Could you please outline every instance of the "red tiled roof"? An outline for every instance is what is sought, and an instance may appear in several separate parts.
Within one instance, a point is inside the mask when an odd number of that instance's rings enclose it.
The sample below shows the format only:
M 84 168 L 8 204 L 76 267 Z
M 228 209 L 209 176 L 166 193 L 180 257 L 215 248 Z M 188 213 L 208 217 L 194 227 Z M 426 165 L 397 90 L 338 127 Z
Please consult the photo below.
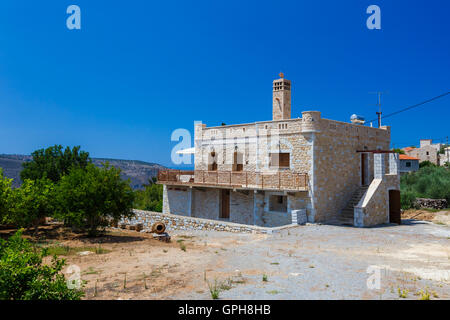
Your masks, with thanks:
M 401 160 L 419 160 L 418 158 L 412 157 L 407 155 L 401 154 L 399 156 L 400 161 Z
M 410 147 L 406 147 L 402 149 L 405 151 L 410 151 L 416 148 Z

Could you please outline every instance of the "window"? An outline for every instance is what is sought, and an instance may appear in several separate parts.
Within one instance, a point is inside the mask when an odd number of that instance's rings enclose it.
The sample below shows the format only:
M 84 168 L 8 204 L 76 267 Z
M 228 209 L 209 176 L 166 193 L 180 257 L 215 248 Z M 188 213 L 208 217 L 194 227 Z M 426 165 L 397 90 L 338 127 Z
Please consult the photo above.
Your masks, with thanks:
M 426 155 L 429 155 L 429 152 L 427 150 Z
M 208 171 L 217 171 L 217 167 L 216 154 L 213 150 L 209 155 L 208 164 Z
M 287 212 L 287 196 L 275 195 L 273 195 L 269 197 L 269 209 L 270 211 L 283 212 Z
M 233 162 L 232 170 L 235 171 L 243 171 L 243 154 L 239 152 L 235 151 L 234 153 Z
M 272 167 L 285 168 L 289 168 L 290 166 L 290 153 L 270 153 L 269 155 L 270 159 L 269 166 Z
M 409 162 L 406 162 L 405 166 L 407 167 L 411 167 L 411 162 L 407 161 Z

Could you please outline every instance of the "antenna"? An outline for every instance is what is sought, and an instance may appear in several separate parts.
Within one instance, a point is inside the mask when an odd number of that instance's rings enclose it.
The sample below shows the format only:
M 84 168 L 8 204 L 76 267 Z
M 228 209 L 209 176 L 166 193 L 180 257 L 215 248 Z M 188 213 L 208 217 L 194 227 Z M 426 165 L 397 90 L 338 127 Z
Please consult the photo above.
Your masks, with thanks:
M 381 107 L 381 95 L 389 92 L 384 92 L 378 91 L 376 92 L 369 92 L 369 94 L 377 94 L 377 102 L 376 106 L 378 106 L 378 111 L 376 112 L 378 120 L 378 128 L 382 127 L 381 126 L 381 114 L 382 116 Z

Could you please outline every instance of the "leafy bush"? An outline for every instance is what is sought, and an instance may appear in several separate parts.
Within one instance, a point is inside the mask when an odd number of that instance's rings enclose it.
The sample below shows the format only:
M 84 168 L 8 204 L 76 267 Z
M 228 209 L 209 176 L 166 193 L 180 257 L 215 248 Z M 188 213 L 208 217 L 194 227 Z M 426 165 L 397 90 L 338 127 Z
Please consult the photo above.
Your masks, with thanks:
M 133 214 L 132 210 L 134 198 L 134 193 L 129 185 L 129 181 L 123 181 L 120 176 L 120 170 L 110 166 L 106 163 L 103 167 L 99 168 L 90 163 L 85 169 L 75 168 L 71 169 L 68 175 L 63 176 L 59 184 L 57 195 L 59 206 L 57 217 L 62 218 L 66 224 L 80 228 L 84 231 L 88 231 L 89 235 L 93 236 L 97 235 L 98 228 L 107 226 L 112 220 L 116 221 L 123 217 L 131 217 Z
M 155 180 L 151 180 L 149 185 L 145 185 L 145 190 L 137 190 L 135 193 L 136 198 L 135 199 L 134 208 L 138 209 L 151 211 L 162 212 L 163 190 L 163 186 L 155 183 Z
M 12 179 L 9 179 L 3 176 L 3 172 L 1 168 L 0 169 L 0 224 L 6 222 L 10 213 L 11 200 L 12 192 L 11 183 L 12 185 Z
M 414 206 L 414 202 L 416 198 L 416 196 L 414 192 L 410 190 L 406 191 L 401 190 L 401 207 L 404 209 L 408 209 L 413 207 Z
M 391 149 L 395 152 L 401 154 L 405 154 L 405 151 L 399 148 L 393 148 L 395 149 Z
M 415 199 L 418 198 L 446 199 L 449 204 L 450 202 L 450 173 L 449 169 L 432 165 L 426 165 L 419 169 L 419 171 L 411 173 L 401 176 L 401 203 L 404 210 L 412 207 Z
M 7 300 L 79 300 L 84 294 L 81 290 L 68 288 L 65 277 L 61 272 L 65 262 L 54 257 L 51 265 L 42 265 L 42 259 L 46 254 L 45 250 L 41 251 L 36 250 L 28 241 L 22 238 L 22 231 L 20 230 L 7 241 L 0 239 L 0 300 Z
M 427 160 L 419 163 L 419 168 L 428 167 L 436 167 L 438 166 L 433 163 Z
M 36 232 L 39 224 L 42 219 L 48 216 L 52 216 L 55 209 L 55 188 L 53 184 L 50 180 L 43 178 L 44 179 L 32 180 L 26 179 L 20 188 L 14 189 L 12 197 L 13 204 L 12 207 L 12 211 L 10 221 L 11 222 L 20 227 L 34 227 Z
M 89 158 L 89 153 L 84 151 L 80 151 L 80 147 L 78 146 L 72 148 L 68 147 L 63 151 L 63 147 L 60 145 L 56 145 L 45 149 L 36 150 L 32 154 L 33 160 L 29 162 L 25 162 L 23 165 L 23 169 L 20 174 L 23 181 L 27 179 L 35 180 L 39 179 L 46 178 L 54 182 L 58 182 L 62 176 L 67 174 L 72 167 L 81 168 L 85 168 L 90 161 Z

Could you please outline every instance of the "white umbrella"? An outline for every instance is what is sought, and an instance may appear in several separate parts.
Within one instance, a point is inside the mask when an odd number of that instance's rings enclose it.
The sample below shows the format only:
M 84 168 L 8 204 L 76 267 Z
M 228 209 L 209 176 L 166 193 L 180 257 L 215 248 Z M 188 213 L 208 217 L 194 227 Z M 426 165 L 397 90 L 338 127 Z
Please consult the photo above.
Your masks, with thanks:
M 191 147 L 193 148 L 189 148 L 177 151 L 176 154 L 195 154 L 195 147 Z

